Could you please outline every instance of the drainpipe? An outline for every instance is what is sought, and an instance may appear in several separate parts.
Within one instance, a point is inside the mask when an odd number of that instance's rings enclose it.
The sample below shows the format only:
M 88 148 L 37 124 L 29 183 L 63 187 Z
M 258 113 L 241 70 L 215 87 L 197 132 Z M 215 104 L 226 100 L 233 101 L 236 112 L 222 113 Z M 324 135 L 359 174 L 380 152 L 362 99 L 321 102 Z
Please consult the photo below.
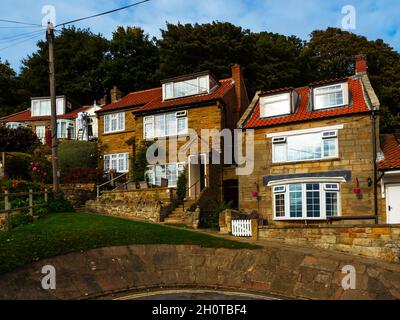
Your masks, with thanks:
M 374 178 L 374 206 L 375 224 L 379 224 L 378 209 L 378 182 L 377 161 L 377 138 L 376 134 L 377 132 L 376 128 L 377 116 L 377 110 L 374 108 L 372 112 L 373 140 L 373 158 Z

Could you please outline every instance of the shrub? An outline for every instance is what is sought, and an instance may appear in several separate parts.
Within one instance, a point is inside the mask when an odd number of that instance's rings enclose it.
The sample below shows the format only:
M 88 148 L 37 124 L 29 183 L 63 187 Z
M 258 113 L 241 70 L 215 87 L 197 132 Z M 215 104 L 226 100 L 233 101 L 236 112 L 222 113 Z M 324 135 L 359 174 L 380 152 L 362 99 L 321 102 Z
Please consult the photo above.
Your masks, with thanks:
M 185 167 L 185 170 L 179 175 L 177 183 L 177 195 L 179 200 L 183 200 L 186 198 L 187 184 L 187 171 Z
M 77 141 L 66 141 L 61 143 L 59 147 L 59 160 L 61 173 L 63 178 L 67 172 L 74 168 L 89 168 L 96 169 L 98 164 L 98 156 L 97 145 L 95 142 Z
M 10 179 L 31 180 L 32 178 L 32 169 L 31 164 L 36 162 L 40 163 L 45 166 L 48 173 L 49 173 L 50 164 L 47 160 L 33 156 L 29 154 L 21 153 L 7 153 L 6 160 L 6 164 L 5 168 L 7 177 Z M 44 182 L 50 182 L 52 177 L 48 174 Z
M 99 182 L 102 176 L 102 172 L 99 172 L 99 170 L 92 168 L 83 168 L 79 167 L 77 168 L 73 168 L 69 170 L 64 174 L 63 178 L 63 182 L 66 183 L 70 184 L 83 183 L 94 183 Z
M 219 217 L 222 212 L 226 210 L 231 208 L 232 204 L 232 202 L 227 203 L 223 202 L 219 204 L 216 207 L 210 217 L 210 219 L 209 223 L 212 228 L 218 228 L 219 226 Z
M 28 192 L 30 188 L 34 191 L 40 191 L 40 185 L 36 183 L 32 182 L 28 182 L 23 180 L 1 180 L 0 183 L 0 191 L 8 190 L 11 193 Z
M 133 180 L 136 182 L 141 182 L 146 180 L 146 177 L 145 177 L 148 165 L 147 156 L 147 151 L 149 147 L 153 144 L 153 142 L 145 141 L 144 141 L 137 152 L 134 161 L 133 166 L 134 170 L 133 175 Z
M 0 126 L 0 151 L 9 152 L 29 152 L 34 150 L 40 143 L 36 135 L 32 130 L 28 128 L 24 128 L 10 129 L 4 126 Z
M 15 228 L 20 226 L 29 224 L 33 222 L 33 220 L 32 216 L 31 216 L 25 212 L 21 212 L 17 213 L 11 214 L 10 221 L 11 228 Z
M 66 200 L 65 199 L 62 195 L 55 197 L 50 199 L 48 203 L 48 211 L 51 213 L 58 213 L 73 212 L 75 211 L 71 203 Z

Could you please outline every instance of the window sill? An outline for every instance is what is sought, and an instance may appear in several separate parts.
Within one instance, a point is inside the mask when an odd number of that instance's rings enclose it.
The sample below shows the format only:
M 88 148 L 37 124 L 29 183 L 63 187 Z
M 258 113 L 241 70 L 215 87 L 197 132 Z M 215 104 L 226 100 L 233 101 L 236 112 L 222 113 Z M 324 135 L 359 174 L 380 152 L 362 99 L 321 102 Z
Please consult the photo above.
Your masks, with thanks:
M 108 136 L 122 133 L 126 133 L 130 131 L 122 130 L 121 130 L 119 131 L 107 132 L 106 134 L 104 131 L 102 135 L 104 136 Z
M 284 221 L 288 222 L 293 221 L 328 221 L 328 218 L 324 218 L 318 217 L 320 218 L 275 218 L 272 220 L 277 221 Z
M 183 133 L 181 134 L 165 136 L 154 137 L 144 138 L 145 141 L 154 141 L 162 139 L 171 138 L 177 138 L 190 137 L 190 134 L 188 133 Z
M 271 163 L 271 166 L 275 166 L 292 165 L 308 163 L 319 163 L 326 162 L 339 161 L 342 159 L 339 157 L 335 157 L 333 158 L 329 158 L 314 160 L 303 160 L 288 162 L 276 162 Z

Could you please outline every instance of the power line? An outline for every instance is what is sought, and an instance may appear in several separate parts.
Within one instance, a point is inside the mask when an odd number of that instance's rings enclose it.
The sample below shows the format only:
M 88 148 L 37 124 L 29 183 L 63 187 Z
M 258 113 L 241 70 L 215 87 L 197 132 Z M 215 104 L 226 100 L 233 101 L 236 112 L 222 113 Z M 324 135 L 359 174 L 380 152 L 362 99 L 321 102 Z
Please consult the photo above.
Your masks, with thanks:
M 10 23 L 17 24 L 25 25 L 30 26 L 38 26 L 42 27 L 42 25 L 38 24 L 28 23 L 17 21 L 12 20 L 0 19 L 0 22 Z
M 18 42 L 12 44 L 2 48 L 0 48 L 0 51 L 6 50 L 7 49 L 18 45 L 33 39 L 38 37 L 41 36 L 42 32 L 43 31 L 39 31 L 41 32 L 33 36 Z
M 0 42 L 12 40 L 17 40 L 26 36 L 32 35 L 37 33 L 40 31 L 38 30 L 34 30 L 36 31 L 26 32 L 28 33 L 19 34 L 11 36 L 9 36 L 4 38 L 0 38 Z M 44 32 L 41 28 L 40 32 Z
M 81 21 L 98 17 L 112 13 L 127 9 L 150 1 L 151 0 L 142 0 L 144 1 L 140 1 L 133 4 L 122 7 L 112 10 L 94 15 L 66 22 L 59 24 L 55 27 L 61 26 L 64 26 L 70 24 Z

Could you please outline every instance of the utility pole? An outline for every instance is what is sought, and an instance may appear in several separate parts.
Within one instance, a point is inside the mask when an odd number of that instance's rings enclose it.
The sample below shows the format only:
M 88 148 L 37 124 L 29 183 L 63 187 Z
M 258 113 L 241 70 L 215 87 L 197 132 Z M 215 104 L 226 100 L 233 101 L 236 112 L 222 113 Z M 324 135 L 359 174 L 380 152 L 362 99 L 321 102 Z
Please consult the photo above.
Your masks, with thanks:
M 59 183 L 59 175 L 60 177 L 59 168 L 58 148 L 57 129 L 57 118 L 56 95 L 55 70 L 54 63 L 54 28 L 53 24 L 49 21 L 46 36 L 48 44 L 49 54 L 49 75 L 50 85 L 51 107 L 51 123 L 52 145 L 52 162 L 53 184 L 53 190 L 55 194 L 58 194 L 60 190 Z

